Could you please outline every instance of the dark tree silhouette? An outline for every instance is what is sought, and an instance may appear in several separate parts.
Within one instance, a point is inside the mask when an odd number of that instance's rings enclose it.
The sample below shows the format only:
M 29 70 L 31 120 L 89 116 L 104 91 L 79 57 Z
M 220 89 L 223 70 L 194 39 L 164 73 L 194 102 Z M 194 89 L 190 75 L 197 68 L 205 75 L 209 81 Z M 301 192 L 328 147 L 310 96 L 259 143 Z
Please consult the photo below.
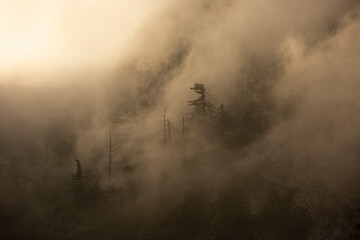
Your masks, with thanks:
M 219 137 L 223 140 L 227 140 L 223 137 L 228 136 L 231 134 L 231 118 L 227 110 L 226 109 L 222 103 L 221 105 L 217 110 L 216 114 L 217 118 L 216 121 L 216 125 L 218 136 Z
M 80 160 L 76 159 L 73 160 L 76 162 L 76 174 L 74 175 L 72 175 L 72 180 L 70 183 L 70 192 L 72 193 L 75 205 L 77 205 L 79 206 L 83 204 L 84 198 L 84 185 L 82 181 L 82 180 L 84 177 L 83 173 L 82 172 L 81 164 Z
M 222 103 L 221 106 L 218 108 L 217 112 L 217 116 L 219 123 L 221 127 L 225 127 L 228 126 L 228 125 L 230 121 L 230 117 L 228 112 Z
M 216 115 L 216 110 L 214 106 L 208 99 L 209 92 L 205 88 L 204 84 L 199 83 L 195 83 L 193 88 L 189 88 L 199 95 L 197 99 L 189 101 L 189 105 L 195 108 L 194 109 L 194 110 L 188 114 L 189 116 L 189 120 L 193 122 L 193 121 L 197 121 L 201 123 L 207 122 L 214 119 Z

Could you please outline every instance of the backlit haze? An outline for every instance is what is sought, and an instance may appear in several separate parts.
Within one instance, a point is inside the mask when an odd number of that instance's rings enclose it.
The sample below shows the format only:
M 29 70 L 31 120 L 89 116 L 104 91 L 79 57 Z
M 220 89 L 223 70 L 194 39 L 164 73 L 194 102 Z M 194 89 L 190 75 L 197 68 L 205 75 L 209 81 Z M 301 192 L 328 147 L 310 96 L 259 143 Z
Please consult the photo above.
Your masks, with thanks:
M 158 11 L 160 4 L 163 0 L 148 1 L 144 0 L 135 0 L 131 1 L 121 0 L 111 0 L 105 1 L 93 0 L 0 0 L 0 82 L 14 82 L 18 83 L 47 82 L 52 80 L 45 79 L 48 74 L 53 75 L 65 70 L 74 72 L 90 70 L 102 70 L 114 67 L 118 62 L 134 34 L 142 23 Z M 59 81 L 66 81 L 65 78 Z
M 0 239 L 79 240 L 256 240 L 262 239 L 287 240 L 360 239 L 360 0 L 0 0 Z

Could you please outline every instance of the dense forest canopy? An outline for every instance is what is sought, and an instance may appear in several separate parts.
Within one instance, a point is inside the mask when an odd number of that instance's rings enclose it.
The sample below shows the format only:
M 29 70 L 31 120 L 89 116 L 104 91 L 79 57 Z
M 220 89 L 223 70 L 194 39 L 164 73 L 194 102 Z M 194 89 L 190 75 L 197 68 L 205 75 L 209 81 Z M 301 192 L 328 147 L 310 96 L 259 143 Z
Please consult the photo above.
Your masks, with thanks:
M 0 11 L 0 32 L 10 41 L 0 40 L 0 51 L 14 45 L 14 52 L 4 50 L 0 62 L 0 239 L 77 239 L 222 240 L 253 239 L 360 239 L 360 101 L 360 3 L 356 0 L 252 0 L 154 1 L 153 5 L 140 0 L 128 4 L 123 1 L 62 3 L 55 1 L 50 5 L 34 0 L 32 6 L 18 1 Z M 44 54 L 37 58 L 23 58 L 18 44 L 12 45 L 12 37 L 30 40 L 15 32 L 27 29 L 35 35 L 44 30 L 43 47 L 36 45 Z M 126 26 L 126 41 L 118 31 L 120 26 Z M 44 19 L 50 20 L 51 26 L 43 25 Z M 16 22 L 11 15 L 23 16 Z M 16 65 L 30 60 L 29 65 Z

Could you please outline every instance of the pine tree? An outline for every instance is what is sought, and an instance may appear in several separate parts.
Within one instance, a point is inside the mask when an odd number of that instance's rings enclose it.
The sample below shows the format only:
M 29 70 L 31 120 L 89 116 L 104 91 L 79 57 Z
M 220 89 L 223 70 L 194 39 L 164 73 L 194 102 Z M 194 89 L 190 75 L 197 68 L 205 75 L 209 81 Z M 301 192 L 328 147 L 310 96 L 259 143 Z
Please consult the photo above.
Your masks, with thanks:
M 227 112 L 223 104 L 221 104 L 221 105 L 218 109 L 217 114 L 220 122 L 224 122 L 227 114 Z
M 215 107 L 214 106 L 208 99 L 209 94 L 204 85 L 204 84 L 199 83 L 195 83 L 193 88 L 189 88 L 192 90 L 196 93 L 200 95 L 199 96 L 196 100 L 189 101 L 189 105 L 194 107 L 194 110 L 188 114 L 189 116 L 189 120 L 192 121 L 196 121 L 201 124 L 209 122 L 209 120 L 211 120 L 215 119 L 216 113 Z
M 75 205 L 79 206 L 83 204 L 84 199 L 83 194 L 84 196 L 84 186 L 82 180 L 84 177 L 83 173 L 82 172 L 81 164 L 80 160 L 76 159 L 73 160 L 76 162 L 76 174 L 74 175 L 72 175 L 72 180 L 70 183 L 70 192 L 72 193 Z
M 227 129 L 229 127 L 230 121 L 230 117 L 227 110 L 226 109 L 222 103 L 221 105 L 217 111 L 217 117 L 218 125 L 221 130 Z

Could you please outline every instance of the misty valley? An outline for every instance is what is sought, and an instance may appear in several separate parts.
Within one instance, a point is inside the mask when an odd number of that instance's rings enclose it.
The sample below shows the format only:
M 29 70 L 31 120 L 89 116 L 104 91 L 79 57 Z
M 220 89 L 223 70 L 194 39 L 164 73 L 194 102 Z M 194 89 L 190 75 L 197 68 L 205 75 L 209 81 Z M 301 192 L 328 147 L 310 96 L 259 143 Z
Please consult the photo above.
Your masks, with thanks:
M 295 1 L 277 0 L 167 1 L 163 0 L 105 1 L 50 1 L 31 0 L 4 2 L 0 14 L 0 240 L 109 240 L 118 239 L 141 240 L 283 240 L 360 239 L 360 43 L 360 2 L 356 0 L 311 0 Z

